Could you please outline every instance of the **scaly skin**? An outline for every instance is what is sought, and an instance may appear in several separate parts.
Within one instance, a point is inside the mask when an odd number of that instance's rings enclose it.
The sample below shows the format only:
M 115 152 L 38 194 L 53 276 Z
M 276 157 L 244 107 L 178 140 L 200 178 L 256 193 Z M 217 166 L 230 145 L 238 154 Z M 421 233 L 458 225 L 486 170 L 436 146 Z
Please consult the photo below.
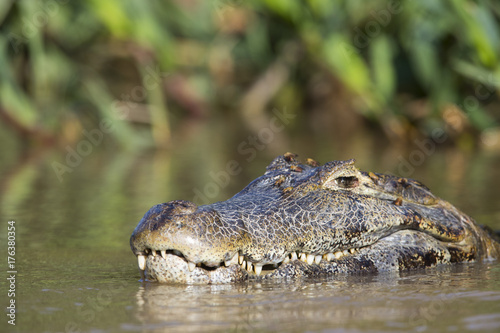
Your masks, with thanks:
M 361 172 L 353 165 L 354 161 L 333 161 L 321 166 L 309 158 L 306 164 L 300 164 L 290 152 L 276 158 L 267 168 L 266 172 L 229 200 L 199 207 L 188 201 L 174 201 L 154 206 L 147 212 L 134 231 L 130 241 L 132 250 L 138 257 L 140 269 L 145 270 L 148 277 L 163 282 L 202 284 L 238 282 L 247 279 L 270 279 L 318 276 L 330 274 L 393 271 L 436 266 L 436 265 L 499 258 L 500 244 L 469 217 L 445 201 L 436 197 L 424 186 L 414 180 L 379 174 Z

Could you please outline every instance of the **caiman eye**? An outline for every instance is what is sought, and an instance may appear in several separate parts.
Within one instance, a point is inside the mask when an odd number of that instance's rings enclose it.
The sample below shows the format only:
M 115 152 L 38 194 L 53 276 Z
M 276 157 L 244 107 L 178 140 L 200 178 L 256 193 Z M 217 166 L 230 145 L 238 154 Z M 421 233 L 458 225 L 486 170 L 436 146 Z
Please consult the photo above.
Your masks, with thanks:
M 336 184 L 340 187 L 345 188 L 352 188 L 357 186 L 359 182 L 357 177 L 353 176 L 349 176 L 347 177 L 339 177 L 335 179 Z

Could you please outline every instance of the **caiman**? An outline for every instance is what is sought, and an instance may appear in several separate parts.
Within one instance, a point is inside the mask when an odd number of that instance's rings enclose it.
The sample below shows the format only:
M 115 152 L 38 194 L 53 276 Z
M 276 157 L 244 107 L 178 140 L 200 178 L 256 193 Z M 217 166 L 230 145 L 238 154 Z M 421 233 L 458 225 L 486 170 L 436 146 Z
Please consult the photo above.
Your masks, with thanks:
M 200 206 L 188 201 L 177 200 L 156 205 L 147 212 L 135 229 L 130 240 L 131 248 L 138 260 L 139 269 L 145 272 L 148 279 L 172 283 L 203 284 L 231 283 L 249 279 L 260 280 L 323 276 L 341 273 L 373 273 L 387 271 L 394 272 L 454 263 L 498 259 L 500 252 L 500 244 L 492 233 L 481 227 L 471 218 L 446 201 L 434 196 L 427 187 L 415 180 L 370 172 L 358 171 L 353 160 L 328 162 L 322 166 L 310 158 L 302 165 L 293 154 L 287 153 L 272 160 L 264 175 L 254 180 L 240 192 L 226 201 Z

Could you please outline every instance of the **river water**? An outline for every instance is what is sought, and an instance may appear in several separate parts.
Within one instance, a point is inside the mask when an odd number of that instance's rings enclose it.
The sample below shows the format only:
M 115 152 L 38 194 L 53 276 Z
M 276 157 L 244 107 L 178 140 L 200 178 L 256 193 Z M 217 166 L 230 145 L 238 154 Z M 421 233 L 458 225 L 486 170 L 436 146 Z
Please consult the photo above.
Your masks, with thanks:
M 129 247 L 130 234 L 144 213 L 154 204 L 175 199 L 195 200 L 199 203 L 226 199 L 262 173 L 274 155 L 285 152 L 272 147 L 243 154 L 231 146 L 218 151 L 201 149 L 210 145 L 201 140 L 197 150 L 179 146 L 169 151 L 135 153 L 119 152 L 111 147 L 100 147 L 62 173 L 56 171 L 54 161 L 66 165 L 67 154 L 48 150 L 22 155 L 7 153 L 1 164 L 0 213 L 2 268 L 7 278 L 7 236 L 8 221 L 15 221 L 15 297 L 8 296 L 11 281 L 0 280 L 2 307 L 7 307 L 14 298 L 16 307 L 15 326 L 8 324 L 8 309 L 0 320 L 1 332 L 279 332 L 500 332 L 500 266 L 497 262 L 460 265 L 394 275 L 354 276 L 337 276 L 321 279 L 274 283 L 247 283 L 232 285 L 208 286 L 163 285 L 141 282 L 136 260 Z M 500 230 L 500 158 L 495 154 L 439 151 L 426 155 L 425 161 L 416 160 L 415 151 L 337 150 L 325 147 L 308 153 L 321 162 L 356 157 L 360 168 L 377 172 L 391 172 L 421 180 L 438 195 L 450 201 L 482 223 Z M 307 151 L 308 145 L 299 146 L 299 153 Z M 226 176 L 231 169 L 235 175 Z

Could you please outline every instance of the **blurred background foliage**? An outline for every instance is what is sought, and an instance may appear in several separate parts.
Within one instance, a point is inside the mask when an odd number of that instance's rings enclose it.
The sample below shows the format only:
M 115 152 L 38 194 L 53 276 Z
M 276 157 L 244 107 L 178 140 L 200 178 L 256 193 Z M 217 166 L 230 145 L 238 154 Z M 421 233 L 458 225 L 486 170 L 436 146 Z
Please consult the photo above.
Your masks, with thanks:
M 496 0 L 403 1 L 267 0 L 164 1 L 110 0 L 71 1 L 67 0 L 7 1 L 0 2 L 0 127 L 14 133 L 25 146 L 75 143 L 84 136 L 83 132 L 112 123 L 111 140 L 124 147 L 150 146 L 169 147 L 186 122 L 200 122 L 208 124 L 207 119 L 230 119 L 254 132 L 269 122 L 273 109 L 285 109 L 296 116 L 287 132 L 329 133 L 336 139 L 344 139 L 366 130 L 382 133 L 391 142 L 408 142 L 444 131 L 452 138 L 449 142 L 466 147 L 500 144 L 498 124 L 500 119 L 500 3 Z

